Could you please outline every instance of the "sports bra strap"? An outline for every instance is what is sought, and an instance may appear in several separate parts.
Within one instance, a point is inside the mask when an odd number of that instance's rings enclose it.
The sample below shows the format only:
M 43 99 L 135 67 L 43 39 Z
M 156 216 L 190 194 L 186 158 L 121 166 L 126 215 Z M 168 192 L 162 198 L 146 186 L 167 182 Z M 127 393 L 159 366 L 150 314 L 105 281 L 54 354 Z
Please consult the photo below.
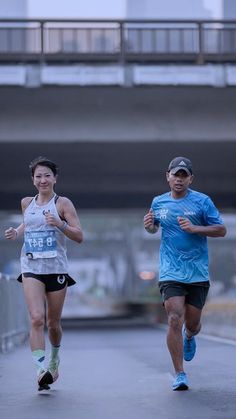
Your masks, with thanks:
M 58 200 L 59 196 L 57 195 L 56 194 L 54 200 L 55 204 L 56 204 Z M 64 218 L 63 219 L 59 213 L 58 214 L 59 216 L 62 221 L 66 221 Z
M 27 205 L 27 207 L 25 207 L 25 209 L 28 208 L 28 207 L 33 200 L 34 198 L 33 196 Z
M 57 196 L 56 194 L 54 200 L 55 204 L 56 204 L 59 198 L 58 194 Z

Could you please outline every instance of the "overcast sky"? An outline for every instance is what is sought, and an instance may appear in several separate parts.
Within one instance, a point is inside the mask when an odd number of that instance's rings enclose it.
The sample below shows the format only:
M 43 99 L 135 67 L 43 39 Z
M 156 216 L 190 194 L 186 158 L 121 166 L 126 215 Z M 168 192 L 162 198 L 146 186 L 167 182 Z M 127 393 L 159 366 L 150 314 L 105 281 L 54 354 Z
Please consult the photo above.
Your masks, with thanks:
M 76 0 L 28 0 L 28 4 L 29 10 L 28 14 L 33 17 L 47 17 L 80 18 L 82 19 L 87 17 L 90 18 L 124 18 L 126 10 L 126 0 L 85 0 L 87 1 Z
M 78 0 L 28 0 L 28 16 L 30 17 L 71 18 L 122 18 L 126 18 L 126 0 L 88 0 L 84 1 Z M 221 8 L 222 0 L 203 0 L 204 6 L 211 11 L 213 18 L 221 18 Z M 179 5 L 178 0 L 173 0 L 173 5 Z
M 215 18 L 221 18 L 222 16 L 222 1 L 220 0 L 204 0 L 204 6 L 208 9 L 212 11 L 214 19 Z

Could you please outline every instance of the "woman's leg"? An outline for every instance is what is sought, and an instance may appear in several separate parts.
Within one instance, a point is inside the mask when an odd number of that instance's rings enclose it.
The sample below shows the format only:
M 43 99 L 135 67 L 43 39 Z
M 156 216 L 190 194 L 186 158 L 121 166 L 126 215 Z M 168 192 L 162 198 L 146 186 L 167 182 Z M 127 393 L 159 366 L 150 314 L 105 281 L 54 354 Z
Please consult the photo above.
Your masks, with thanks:
M 52 292 L 48 292 L 46 296 L 47 300 L 47 323 L 49 339 L 51 344 L 51 351 L 49 363 L 48 368 L 55 382 L 58 377 L 58 368 L 60 360 L 59 355 L 59 350 L 62 336 L 61 319 L 61 315 L 65 298 L 67 287 L 66 287 L 61 290 Z
M 61 316 L 64 302 L 66 294 L 67 286 L 61 290 L 56 291 L 52 292 L 48 292 L 46 295 L 47 303 L 47 323 L 49 339 L 52 345 L 56 346 L 60 345 L 62 335 L 61 322 Z
M 29 313 L 31 322 L 30 339 L 31 350 L 33 351 L 39 348 L 45 350 L 44 326 L 45 324 L 45 287 L 43 283 L 35 278 L 23 278 L 23 286 L 25 298 Z
M 35 364 L 37 368 L 37 373 L 39 382 L 46 369 L 45 366 L 45 339 L 44 335 L 45 315 L 45 288 L 43 283 L 36 279 L 28 277 L 26 278 L 22 278 L 25 298 L 29 313 L 30 317 L 31 324 L 30 333 L 30 344 L 32 352 L 33 359 Z

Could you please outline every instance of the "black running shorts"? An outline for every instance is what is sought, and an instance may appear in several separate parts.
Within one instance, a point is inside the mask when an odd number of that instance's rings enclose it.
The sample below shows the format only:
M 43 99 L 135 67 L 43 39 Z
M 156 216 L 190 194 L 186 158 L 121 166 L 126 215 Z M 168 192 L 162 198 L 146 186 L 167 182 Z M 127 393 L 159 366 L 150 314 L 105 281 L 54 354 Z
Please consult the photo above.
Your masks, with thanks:
M 66 273 L 60 274 L 38 274 L 27 272 L 19 276 L 17 279 L 20 282 L 22 282 L 22 276 L 25 278 L 34 278 L 38 280 L 44 284 L 45 286 L 45 291 L 47 292 L 51 292 L 60 290 L 66 287 L 67 286 L 71 286 L 73 285 L 77 282 L 67 274 Z
M 182 282 L 172 281 L 159 281 L 159 287 L 161 295 L 162 295 L 163 303 L 167 300 L 172 297 L 181 296 L 185 296 L 185 303 L 192 305 L 197 308 L 202 309 L 205 303 L 208 293 L 210 285 L 209 281 L 192 283 L 188 284 Z

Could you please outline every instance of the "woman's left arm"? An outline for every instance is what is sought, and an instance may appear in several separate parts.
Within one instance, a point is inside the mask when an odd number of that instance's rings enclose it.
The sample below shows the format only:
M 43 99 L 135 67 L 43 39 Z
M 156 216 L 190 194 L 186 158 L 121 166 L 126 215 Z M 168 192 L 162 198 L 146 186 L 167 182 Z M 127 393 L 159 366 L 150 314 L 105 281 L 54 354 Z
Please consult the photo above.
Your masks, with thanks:
M 83 234 L 81 226 L 80 221 L 75 208 L 72 202 L 67 198 L 62 197 L 64 198 L 61 198 L 62 202 L 62 218 L 66 221 L 61 221 L 61 225 L 57 227 L 68 237 L 68 238 L 79 243 L 83 242 Z
M 79 243 L 83 242 L 83 234 L 81 226 L 80 221 L 75 208 L 72 202 L 68 198 L 64 197 L 59 197 L 56 205 L 59 214 L 62 220 L 59 220 L 49 213 L 45 215 L 46 222 L 47 224 L 55 226 L 60 230 L 70 239 Z

